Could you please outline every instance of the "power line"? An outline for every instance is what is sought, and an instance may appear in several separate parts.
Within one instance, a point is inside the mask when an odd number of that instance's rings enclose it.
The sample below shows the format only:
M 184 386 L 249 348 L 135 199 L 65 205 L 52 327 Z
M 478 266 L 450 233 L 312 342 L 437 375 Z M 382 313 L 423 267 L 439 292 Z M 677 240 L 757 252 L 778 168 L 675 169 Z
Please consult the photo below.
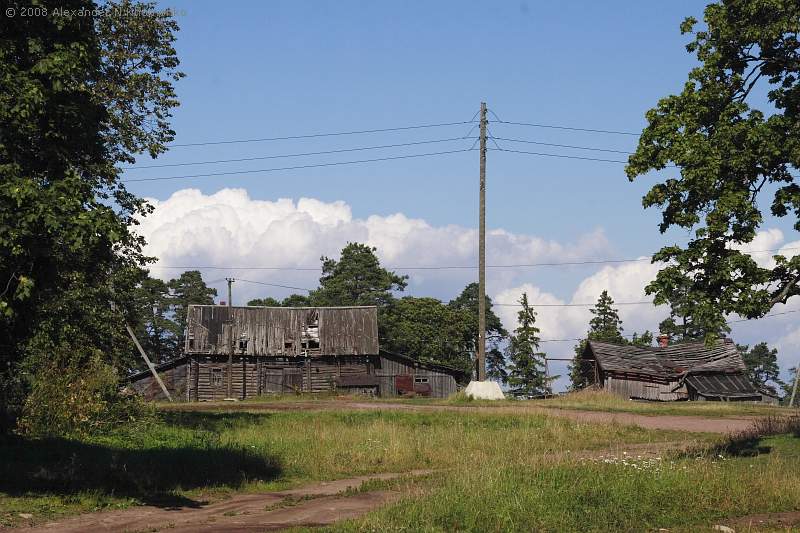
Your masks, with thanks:
M 315 289 L 303 288 L 305 287 L 298 287 L 280 284 L 270 283 L 236 278 L 236 281 L 240 281 L 248 283 L 269 286 L 283 288 L 298 290 L 302 290 L 304 291 L 311 292 Z
M 169 176 L 165 176 L 146 178 L 123 179 L 122 182 L 139 182 L 198 178 L 205 177 L 225 176 L 291 170 L 348 165 L 365 163 L 416 158 L 451 154 L 471 151 L 471 149 L 460 149 L 455 150 L 396 156 L 390 156 L 379 158 L 312 164 L 300 165 L 249 170 L 221 172 L 191 175 Z
M 756 319 L 740 319 L 729 321 L 727 321 L 727 324 L 746 322 L 753 320 L 758 320 L 764 318 L 769 318 L 793 313 L 800 312 L 800 309 L 796 310 L 793 310 L 765 315 Z
M 567 303 L 561 304 L 528 302 L 531 307 L 592 307 L 596 305 L 596 303 Z M 653 301 L 638 301 L 634 302 L 614 302 L 613 305 L 636 305 L 653 304 Z M 498 303 L 492 302 L 492 306 L 511 307 L 522 307 L 522 304 L 516 303 Z
M 528 151 L 509 149 L 492 149 L 492 151 L 498 151 L 521 154 L 549 157 L 580 160 L 600 162 L 628 164 L 628 161 L 596 158 L 581 156 L 558 154 L 545 153 Z
M 559 125 L 523 122 L 503 121 L 491 110 L 488 111 L 497 119 L 497 123 L 503 124 L 550 129 L 596 133 L 636 136 L 640 136 L 640 133 L 612 130 L 599 129 L 576 127 Z
M 233 140 L 209 141 L 193 143 L 173 144 L 167 146 L 171 148 L 200 146 L 230 144 L 292 140 L 326 137 L 391 132 L 451 126 L 469 124 L 474 122 L 474 120 L 464 121 L 440 123 L 415 125 L 398 127 L 336 132 L 314 133 L 310 134 L 274 137 L 256 138 Z
M 535 267 L 610 264 L 651 261 L 650 257 L 643 258 L 572 261 L 490 265 L 486 265 L 486 268 L 495 268 L 499 269 L 510 268 L 530 268 Z M 191 265 L 157 265 L 153 268 L 195 270 L 254 270 L 277 271 L 320 271 L 321 267 L 243 266 L 215 266 L 209 265 L 205 266 Z M 383 268 L 391 270 L 471 270 L 478 267 L 473 265 L 444 265 L 442 266 L 387 266 Z M 741 252 L 749 255 L 763 253 L 800 250 L 800 247 L 790 247 L 773 249 L 746 251 Z
M 521 143 L 563 148 L 564 148 L 585 150 L 623 154 L 630 155 L 633 153 L 629 151 L 582 146 L 552 143 L 520 139 L 500 137 L 493 137 L 491 138 L 503 141 Z
M 800 312 L 800 309 L 783 312 L 768 314 L 758 318 L 754 319 L 741 319 L 726 321 L 726 324 L 731 324 L 736 323 L 747 322 L 784 315 Z M 585 338 L 571 338 L 567 339 L 540 339 L 539 342 L 575 342 L 585 340 Z M 634 335 L 626 334 L 622 337 L 632 337 Z
M 310 156 L 315 155 L 322 155 L 391 148 L 413 146 L 427 144 L 449 142 L 471 138 L 467 136 L 465 137 L 458 137 L 393 144 L 371 146 L 340 149 L 322 151 L 285 154 L 229 159 L 192 162 L 175 163 L 151 165 L 120 167 L 125 170 L 132 170 L 156 168 L 174 167 L 196 165 L 228 163 L 233 162 L 241 162 L 262 160 Z

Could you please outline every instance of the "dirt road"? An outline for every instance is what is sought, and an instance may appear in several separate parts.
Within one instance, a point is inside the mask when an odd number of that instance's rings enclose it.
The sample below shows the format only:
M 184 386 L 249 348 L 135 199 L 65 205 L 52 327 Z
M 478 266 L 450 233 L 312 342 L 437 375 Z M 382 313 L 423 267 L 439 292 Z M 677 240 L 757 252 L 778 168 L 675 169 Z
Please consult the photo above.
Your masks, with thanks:
M 593 411 L 551 408 L 536 406 L 505 406 L 501 407 L 479 406 L 432 405 L 380 402 L 336 401 L 310 401 L 308 402 L 269 402 L 211 403 L 179 404 L 168 409 L 205 410 L 280 411 L 291 410 L 340 410 L 344 409 L 363 410 L 386 410 L 439 411 L 520 414 L 543 414 L 588 423 L 617 423 L 625 425 L 633 425 L 649 429 L 673 430 L 697 433 L 734 433 L 745 430 L 752 425 L 754 417 L 748 416 L 723 418 L 713 417 L 670 415 L 645 415 L 632 413 Z
M 218 502 L 205 504 L 199 502 L 196 506 L 170 507 L 143 506 L 119 511 L 91 513 L 45 524 L 35 528 L 24 529 L 25 533 L 40 532 L 77 533 L 134 532 L 155 532 L 165 530 L 171 533 L 210 532 L 234 532 L 275 530 L 301 526 L 318 526 L 327 525 L 339 520 L 354 518 L 397 498 L 399 493 L 388 491 L 358 492 L 348 495 L 346 491 L 359 488 L 365 481 L 394 479 L 404 475 L 424 475 L 430 471 L 419 470 L 406 473 L 393 473 L 377 474 L 314 484 L 296 489 L 269 493 L 249 494 L 239 494 Z

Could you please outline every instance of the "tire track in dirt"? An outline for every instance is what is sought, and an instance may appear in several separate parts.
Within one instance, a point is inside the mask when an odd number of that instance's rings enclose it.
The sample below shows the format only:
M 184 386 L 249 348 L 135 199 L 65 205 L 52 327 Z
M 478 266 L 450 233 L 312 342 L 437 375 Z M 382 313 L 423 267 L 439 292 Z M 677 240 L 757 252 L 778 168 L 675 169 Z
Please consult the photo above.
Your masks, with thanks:
M 143 506 L 124 510 L 91 513 L 48 523 L 37 527 L 21 529 L 27 533 L 57 532 L 64 533 L 149 532 L 166 531 L 180 533 L 198 532 L 202 533 L 275 530 L 301 526 L 321 526 L 331 524 L 339 520 L 354 518 L 397 499 L 401 494 L 393 491 L 381 491 L 346 493 L 361 487 L 366 481 L 395 479 L 404 476 L 421 476 L 432 472 L 428 470 L 416 470 L 411 472 L 374 474 L 313 484 L 295 489 L 259 494 L 238 494 L 222 501 L 194 506 L 170 507 Z

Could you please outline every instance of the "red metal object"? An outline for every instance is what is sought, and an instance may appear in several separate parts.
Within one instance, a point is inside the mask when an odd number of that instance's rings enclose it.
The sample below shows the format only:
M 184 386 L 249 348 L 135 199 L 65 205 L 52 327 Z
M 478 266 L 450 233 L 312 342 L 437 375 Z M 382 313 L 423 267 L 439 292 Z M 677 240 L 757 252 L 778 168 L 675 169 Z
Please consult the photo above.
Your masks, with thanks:
M 412 375 L 408 374 L 404 375 L 399 375 L 395 376 L 395 381 L 396 393 L 399 395 L 405 395 L 414 392 L 414 379 Z

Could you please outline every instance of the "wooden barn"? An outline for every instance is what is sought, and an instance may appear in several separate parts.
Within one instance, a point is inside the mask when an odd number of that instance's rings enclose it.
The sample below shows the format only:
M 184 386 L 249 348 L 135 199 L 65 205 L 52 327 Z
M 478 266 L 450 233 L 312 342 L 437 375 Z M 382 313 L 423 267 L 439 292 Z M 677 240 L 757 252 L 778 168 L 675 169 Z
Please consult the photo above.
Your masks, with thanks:
M 662 347 L 642 347 L 589 340 L 581 356 L 581 368 L 587 382 L 624 397 L 632 399 L 663 401 L 691 400 L 699 401 L 771 401 L 748 380 L 742 357 L 735 344 L 729 339 L 723 339 L 709 347 L 703 342 L 691 342 L 669 345 L 662 340 Z
M 465 378 L 460 371 L 446 366 L 418 361 L 410 357 L 379 350 L 376 307 L 230 307 L 215 305 L 189 305 L 184 356 L 155 368 L 174 398 L 189 401 L 207 401 L 248 398 L 265 395 L 298 392 L 335 392 L 387 397 L 411 394 L 444 398 L 457 391 L 457 383 Z M 129 377 L 130 386 L 147 398 L 162 399 L 164 394 L 150 372 L 145 371 Z

